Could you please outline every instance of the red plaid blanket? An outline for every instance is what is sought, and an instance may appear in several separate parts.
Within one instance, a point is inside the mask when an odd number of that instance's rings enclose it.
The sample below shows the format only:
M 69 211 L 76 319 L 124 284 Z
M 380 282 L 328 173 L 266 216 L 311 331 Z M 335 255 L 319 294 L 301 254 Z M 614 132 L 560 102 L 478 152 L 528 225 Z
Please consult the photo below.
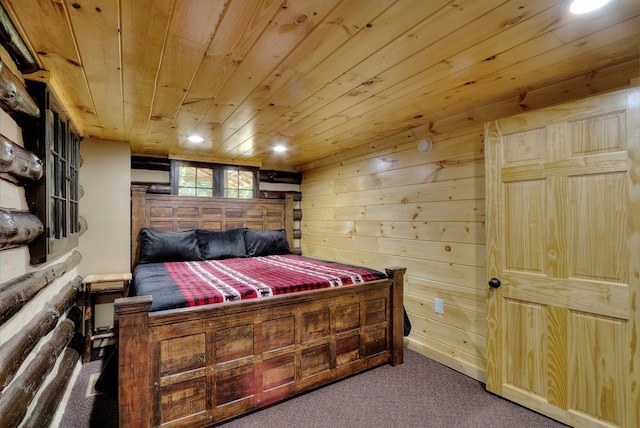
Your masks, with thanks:
M 202 261 L 154 263 L 136 266 L 133 288 L 133 295 L 141 295 L 150 294 L 154 296 L 152 310 L 156 310 L 258 298 L 309 290 L 350 285 L 386 278 L 384 273 L 371 269 L 288 254 L 273 256 Z

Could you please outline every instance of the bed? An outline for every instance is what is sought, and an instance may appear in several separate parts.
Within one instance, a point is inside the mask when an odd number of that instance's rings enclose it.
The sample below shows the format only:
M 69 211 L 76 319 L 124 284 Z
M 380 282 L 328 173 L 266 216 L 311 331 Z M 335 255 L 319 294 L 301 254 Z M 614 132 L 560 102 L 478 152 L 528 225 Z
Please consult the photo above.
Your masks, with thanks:
M 119 426 L 124 427 L 162 426 L 171 427 L 196 427 L 213 425 L 385 363 L 396 365 L 403 363 L 403 318 L 402 293 L 404 268 L 388 268 L 383 272 L 360 267 L 304 258 L 294 244 L 296 213 L 291 195 L 279 200 L 259 199 L 246 200 L 208 199 L 146 193 L 146 186 L 132 186 L 132 257 L 134 276 L 130 296 L 116 300 L 119 329 L 118 358 L 118 392 Z M 216 286 L 212 296 L 203 298 L 197 277 L 208 277 Z M 297 273 L 298 285 L 280 284 L 278 269 Z M 242 236 L 246 254 L 235 254 L 244 248 L 235 240 Z M 179 255 L 163 256 L 178 251 Z

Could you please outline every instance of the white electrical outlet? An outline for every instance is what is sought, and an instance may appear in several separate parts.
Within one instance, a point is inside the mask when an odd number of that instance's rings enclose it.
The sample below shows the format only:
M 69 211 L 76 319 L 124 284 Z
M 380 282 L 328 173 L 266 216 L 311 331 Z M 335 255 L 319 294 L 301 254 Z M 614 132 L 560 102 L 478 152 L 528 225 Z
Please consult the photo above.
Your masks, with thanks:
M 435 312 L 435 313 L 440 314 L 444 314 L 444 310 L 443 299 L 439 298 L 435 298 L 434 302 Z

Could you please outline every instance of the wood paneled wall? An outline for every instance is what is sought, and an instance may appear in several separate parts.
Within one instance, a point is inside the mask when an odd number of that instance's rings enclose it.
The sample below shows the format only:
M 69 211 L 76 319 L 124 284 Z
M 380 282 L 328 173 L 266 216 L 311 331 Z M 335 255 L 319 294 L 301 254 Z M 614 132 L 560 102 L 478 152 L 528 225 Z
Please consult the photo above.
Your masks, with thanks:
M 485 304 L 486 300 L 485 267 L 485 205 L 483 139 L 483 128 L 475 127 L 457 133 L 435 137 L 431 152 L 424 154 L 417 149 L 418 141 L 351 159 L 338 164 L 311 169 L 303 173 L 301 208 L 304 214 L 301 222 L 303 255 L 360 264 L 381 269 L 389 265 L 407 266 L 404 301 L 412 326 L 412 332 L 407 339 L 408 347 L 479 380 L 485 380 Z M 435 298 L 443 299 L 445 313 L 436 315 L 434 305 Z

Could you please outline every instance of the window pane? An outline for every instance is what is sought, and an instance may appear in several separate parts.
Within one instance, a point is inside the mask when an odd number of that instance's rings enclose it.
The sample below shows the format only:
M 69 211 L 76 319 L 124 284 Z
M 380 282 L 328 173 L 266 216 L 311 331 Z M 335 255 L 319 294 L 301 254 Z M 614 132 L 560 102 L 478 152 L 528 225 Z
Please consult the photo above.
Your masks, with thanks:
M 208 168 L 197 168 L 197 187 L 202 188 L 206 188 L 213 189 L 213 170 Z
M 230 198 L 253 198 L 254 180 L 254 175 L 252 171 L 240 170 L 224 170 L 224 181 L 225 185 L 224 192 L 224 196 Z
M 56 217 L 57 212 L 56 207 L 56 201 L 54 198 L 50 198 L 50 203 L 49 209 L 50 214 L 49 237 L 53 239 L 57 238 L 56 237 L 56 226 L 57 222 Z
M 71 133 L 69 143 L 69 175 L 71 179 L 69 182 L 69 222 L 69 233 L 76 233 L 80 231 L 79 220 L 79 209 L 78 205 L 79 195 L 79 140 L 75 134 Z
M 61 159 L 61 163 L 60 167 L 61 171 L 60 182 L 61 180 L 60 187 L 60 195 L 64 198 L 66 198 L 68 193 L 67 190 L 69 184 L 67 180 L 68 169 L 67 168 L 67 162 L 63 159 Z
M 196 167 L 184 167 L 180 166 L 179 169 L 179 187 L 195 187 L 196 179 Z
M 51 109 L 47 117 L 49 123 L 48 133 L 49 141 L 49 145 L 51 152 L 56 150 L 55 144 L 56 140 L 55 138 L 56 134 L 57 114 Z
M 241 189 L 253 189 L 253 173 L 250 171 L 239 171 L 239 186 L 237 186 Z
M 209 188 L 210 189 L 202 189 L 198 188 L 200 189 L 196 189 L 196 196 L 201 197 L 212 197 L 213 195 L 213 189 Z
M 73 201 L 77 201 L 78 199 L 78 172 L 75 170 L 71 170 L 70 173 L 71 180 L 70 184 L 70 188 L 69 199 Z
M 238 198 L 238 190 L 234 189 L 225 189 L 225 197 L 230 198 Z
M 48 166 L 49 168 L 49 181 L 51 184 L 51 188 L 55 190 L 54 182 L 55 184 L 56 170 L 56 158 L 52 151 L 49 156 Z
M 58 225 L 58 237 L 63 238 L 67 236 L 66 219 L 67 221 L 67 205 L 65 200 L 57 200 L 59 210 Z
M 248 199 L 253 198 L 253 190 L 240 190 L 239 193 L 238 197 L 240 198 L 244 198 Z
M 178 187 L 178 195 L 190 196 L 211 197 L 213 196 L 213 169 L 209 168 L 205 168 L 184 166 L 180 166 L 178 169 L 179 176 Z
M 77 208 L 77 202 L 76 204 L 75 202 L 70 204 L 70 231 L 71 233 L 75 233 L 79 231 L 78 223 Z
M 195 196 L 196 189 L 194 188 L 180 187 L 179 190 L 178 194 L 182 196 Z
M 56 162 L 56 171 L 55 184 L 54 189 L 55 187 L 54 193 L 57 197 L 63 195 L 64 175 L 65 171 L 64 166 L 64 162 L 58 159 L 58 162 Z
M 62 118 L 58 118 L 58 132 L 56 146 L 57 144 L 57 150 L 58 154 L 62 157 L 66 157 L 66 124 Z
M 238 171 L 236 170 L 225 170 L 225 181 L 224 179 L 225 184 L 224 188 L 237 189 L 238 185 Z

